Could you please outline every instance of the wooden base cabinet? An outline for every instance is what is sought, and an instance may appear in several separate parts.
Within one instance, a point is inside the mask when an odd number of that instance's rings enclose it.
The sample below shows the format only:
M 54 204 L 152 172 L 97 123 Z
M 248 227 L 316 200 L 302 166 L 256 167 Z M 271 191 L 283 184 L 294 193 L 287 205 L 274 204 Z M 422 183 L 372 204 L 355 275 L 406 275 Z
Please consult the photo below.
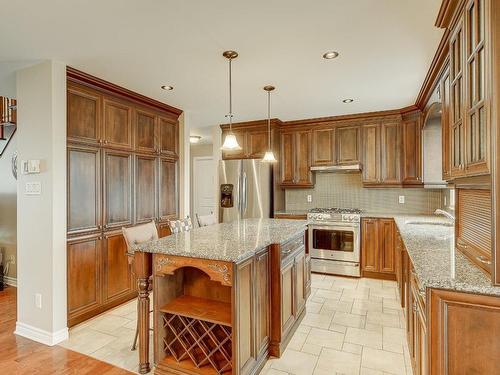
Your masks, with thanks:
M 361 235 L 362 239 L 361 242 L 362 274 L 366 277 L 372 277 L 392 280 L 396 280 L 395 255 L 395 224 L 393 219 L 363 218 L 362 221 Z

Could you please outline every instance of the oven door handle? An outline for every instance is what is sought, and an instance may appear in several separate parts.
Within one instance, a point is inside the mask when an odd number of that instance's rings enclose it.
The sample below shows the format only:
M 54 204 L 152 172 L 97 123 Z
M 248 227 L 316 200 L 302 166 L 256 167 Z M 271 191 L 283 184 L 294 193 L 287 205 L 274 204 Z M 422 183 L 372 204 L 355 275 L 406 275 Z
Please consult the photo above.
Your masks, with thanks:
M 352 223 L 354 224 L 348 224 L 344 223 L 341 225 L 323 225 L 309 224 L 309 229 L 314 230 L 328 230 L 333 231 L 331 230 L 340 231 L 352 231 L 354 232 L 359 231 L 359 225 Z

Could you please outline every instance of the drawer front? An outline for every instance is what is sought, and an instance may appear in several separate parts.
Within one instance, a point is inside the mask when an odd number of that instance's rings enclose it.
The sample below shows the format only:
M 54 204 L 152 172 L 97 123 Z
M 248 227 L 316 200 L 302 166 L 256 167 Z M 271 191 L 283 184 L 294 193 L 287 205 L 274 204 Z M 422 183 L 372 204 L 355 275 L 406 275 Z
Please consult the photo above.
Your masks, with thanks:
M 281 246 L 281 258 L 282 262 L 287 259 L 292 255 L 299 249 L 304 247 L 305 245 L 305 238 L 304 234 L 299 235 L 301 236 L 296 237 L 293 239 L 282 245 Z
M 233 264 L 229 262 L 214 260 L 189 258 L 185 257 L 160 254 L 154 254 L 153 258 L 154 274 L 157 275 L 173 275 L 177 269 L 185 267 L 191 267 L 198 268 L 209 276 L 211 280 L 220 282 L 222 284 L 228 286 L 232 286 Z

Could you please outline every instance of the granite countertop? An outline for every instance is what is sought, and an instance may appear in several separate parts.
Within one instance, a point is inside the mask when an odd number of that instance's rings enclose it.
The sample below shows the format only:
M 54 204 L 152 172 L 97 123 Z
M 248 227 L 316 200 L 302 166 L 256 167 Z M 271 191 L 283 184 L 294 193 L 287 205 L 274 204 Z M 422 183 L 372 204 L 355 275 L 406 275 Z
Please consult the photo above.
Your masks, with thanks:
M 308 222 L 304 220 L 272 219 L 245 219 L 239 221 L 217 224 L 205 227 L 195 228 L 190 231 L 175 234 L 135 246 L 132 250 L 153 253 L 158 253 L 196 258 L 220 260 L 238 263 L 252 257 L 255 252 L 272 244 L 282 244 L 305 231 Z
M 453 221 L 442 216 L 428 215 L 408 215 L 377 213 L 365 213 L 363 217 L 381 217 L 394 218 L 395 222 L 415 269 L 420 285 L 422 294 L 428 288 L 435 288 L 490 295 L 500 296 L 500 287 L 493 286 L 490 277 L 468 260 L 460 251 L 455 249 L 454 230 Z M 414 224 L 416 222 L 428 224 Z

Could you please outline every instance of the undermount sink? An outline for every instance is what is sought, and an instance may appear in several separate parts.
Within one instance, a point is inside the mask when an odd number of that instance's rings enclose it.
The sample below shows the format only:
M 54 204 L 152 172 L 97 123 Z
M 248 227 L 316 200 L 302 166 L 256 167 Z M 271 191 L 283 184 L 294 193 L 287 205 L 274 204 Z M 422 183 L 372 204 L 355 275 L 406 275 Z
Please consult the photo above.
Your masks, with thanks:
M 447 222 L 438 222 L 420 221 L 413 221 L 409 220 L 411 221 L 405 221 L 405 224 L 420 225 L 432 225 L 436 226 L 453 227 L 454 225 L 453 223 Z

